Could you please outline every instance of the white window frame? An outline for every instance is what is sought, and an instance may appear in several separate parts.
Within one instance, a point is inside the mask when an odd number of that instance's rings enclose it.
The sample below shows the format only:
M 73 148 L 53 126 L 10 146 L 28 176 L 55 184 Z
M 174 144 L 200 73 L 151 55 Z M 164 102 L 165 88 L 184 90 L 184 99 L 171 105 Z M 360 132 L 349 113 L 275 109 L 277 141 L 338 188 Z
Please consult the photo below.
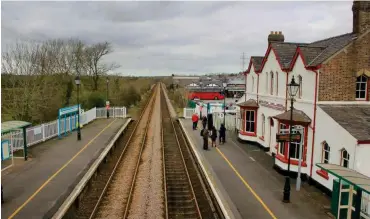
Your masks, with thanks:
M 265 134 L 265 116 L 263 113 L 262 115 L 261 118 L 262 116 L 261 122 L 262 120 L 262 127 L 261 125 L 262 129 L 262 135 L 264 138 Z
M 350 155 L 347 150 L 343 149 L 341 151 L 341 156 L 340 165 L 344 167 L 349 168 L 350 164 L 349 161 L 350 163 Z M 347 152 L 347 157 L 344 157 L 344 152 Z M 344 165 L 345 162 L 343 161 L 347 161 L 347 166 Z
M 356 78 L 356 100 L 365 100 L 367 99 L 368 91 L 368 86 L 367 88 L 369 78 L 365 75 L 363 75 L 365 74 L 361 75 Z M 365 92 L 365 96 L 362 98 L 357 96 L 357 92 Z M 365 86 L 364 90 L 362 89 L 361 88 L 361 84 L 365 84 Z M 360 78 L 361 81 L 359 83 L 357 80 Z M 359 89 L 357 88 L 358 84 L 360 88 Z M 363 80 L 365 81 L 362 81 Z
M 322 154 L 321 163 L 326 163 L 327 165 L 330 161 L 330 147 L 326 141 L 325 140 L 322 144 Z M 329 154 L 328 155 L 328 159 L 325 158 L 325 153 Z M 325 149 L 325 147 L 327 144 L 327 149 Z
M 275 94 L 273 93 L 274 89 L 274 74 L 271 70 L 270 75 L 270 95 L 271 95 Z
M 256 133 L 255 125 L 256 119 L 256 111 L 254 110 L 245 110 L 245 132 L 250 133 Z M 253 124 L 254 130 L 254 131 L 247 130 L 247 123 L 249 123 Z M 247 112 L 253 112 L 253 116 L 254 120 L 252 120 L 254 121 L 250 120 L 250 118 L 247 118 Z M 251 125 L 250 127 L 252 127 Z
M 303 85 L 302 87 L 303 83 L 303 80 L 301 75 L 298 75 L 298 82 L 300 86 L 299 85 L 298 98 L 301 99 L 302 98 L 303 92 Z

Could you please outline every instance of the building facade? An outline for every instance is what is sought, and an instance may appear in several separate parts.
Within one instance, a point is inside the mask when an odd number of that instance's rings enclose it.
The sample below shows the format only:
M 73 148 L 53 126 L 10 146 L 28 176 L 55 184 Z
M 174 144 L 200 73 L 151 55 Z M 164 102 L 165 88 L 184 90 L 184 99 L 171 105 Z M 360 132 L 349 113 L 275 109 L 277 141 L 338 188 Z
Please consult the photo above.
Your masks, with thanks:
M 289 152 L 291 160 L 290 171 L 297 171 L 300 145 L 302 145 L 302 173 L 330 190 L 333 186 L 333 178 L 314 164 L 321 163 L 327 163 L 338 164 L 355 170 L 370 177 L 370 52 L 370 2 L 361 2 L 355 1 L 353 5 L 353 32 L 310 43 L 294 43 L 284 42 L 284 36 L 281 32 L 271 32 L 268 38 L 268 47 L 264 56 L 252 56 L 248 68 L 245 73 L 246 81 L 246 95 L 239 100 L 241 123 L 239 129 L 239 136 L 241 140 L 256 142 L 273 155 L 275 160 L 275 166 L 287 171 Z M 293 131 L 301 133 L 302 139 L 301 143 L 277 143 L 276 134 L 289 132 L 290 118 L 290 100 L 287 90 L 287 85 L 294 78 L 300 86 L 294 101 L 293 118 Z

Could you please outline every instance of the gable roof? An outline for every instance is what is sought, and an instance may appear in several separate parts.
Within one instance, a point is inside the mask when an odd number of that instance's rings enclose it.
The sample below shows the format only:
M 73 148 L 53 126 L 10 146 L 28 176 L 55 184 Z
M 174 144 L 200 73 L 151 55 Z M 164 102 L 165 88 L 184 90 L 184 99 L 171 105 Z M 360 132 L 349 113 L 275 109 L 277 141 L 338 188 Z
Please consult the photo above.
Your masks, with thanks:
M 253 64 L 255 71 L 256 72 L 257 72 L 261 69 L 264 58 L 264 56 L 251 56 L 248 67 L 246 71 L 243 73 L 245 74 L 249 73 L 252 67 Z
M 319 104 L 319 107 L 345 129 L 355 138 L 359 141 L 370 140 L 370 105 L 355 105 L 343 104 L 339 105 L 325 104 Z

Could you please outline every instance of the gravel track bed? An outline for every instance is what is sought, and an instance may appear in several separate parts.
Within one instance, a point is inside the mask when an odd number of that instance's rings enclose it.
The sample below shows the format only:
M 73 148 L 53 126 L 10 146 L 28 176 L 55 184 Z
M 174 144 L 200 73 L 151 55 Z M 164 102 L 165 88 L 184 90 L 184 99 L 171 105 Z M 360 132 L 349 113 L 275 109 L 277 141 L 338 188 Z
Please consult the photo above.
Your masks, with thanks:
M 148 131 L 146 144 L 143 150 L 141 161 L 138 171 L 129 211 L 128 219 L 159 218 L 163 218 L 163 185 L 162 178 L 163 180 L 161 141 L 161 129 L 160 106 L 160 94 L 158 91 L 154 107 L 153 112 Z
M 149 110 L 147 109 L 142 118 L 132 139 L 132 142 L 128 145 L 125 153 L 122 158 L 120 165 L 117 169 L 115 174 L 100 205 L 95 218 L 110 219 L 118 218 L 122 218 L 127 203 L 127 199 L 131 184 L 138 157 L 140 152 L 141 144 L 144 134 L 147 122 L 149 118 Z M 152 108 L 153 98 L 149 104 L 148 109 Z

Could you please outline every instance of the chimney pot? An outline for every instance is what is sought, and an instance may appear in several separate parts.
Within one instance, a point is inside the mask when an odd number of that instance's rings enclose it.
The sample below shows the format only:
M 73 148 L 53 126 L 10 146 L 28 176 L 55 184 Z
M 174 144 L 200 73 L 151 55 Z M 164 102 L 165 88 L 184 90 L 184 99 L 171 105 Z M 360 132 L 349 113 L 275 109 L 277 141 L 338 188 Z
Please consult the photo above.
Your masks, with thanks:
M 282 31 L 279 31 L 279 35 L 283 34 L 282 33 Z
M 270 31 L 270 34 L 273 34 L 274 31 Z

